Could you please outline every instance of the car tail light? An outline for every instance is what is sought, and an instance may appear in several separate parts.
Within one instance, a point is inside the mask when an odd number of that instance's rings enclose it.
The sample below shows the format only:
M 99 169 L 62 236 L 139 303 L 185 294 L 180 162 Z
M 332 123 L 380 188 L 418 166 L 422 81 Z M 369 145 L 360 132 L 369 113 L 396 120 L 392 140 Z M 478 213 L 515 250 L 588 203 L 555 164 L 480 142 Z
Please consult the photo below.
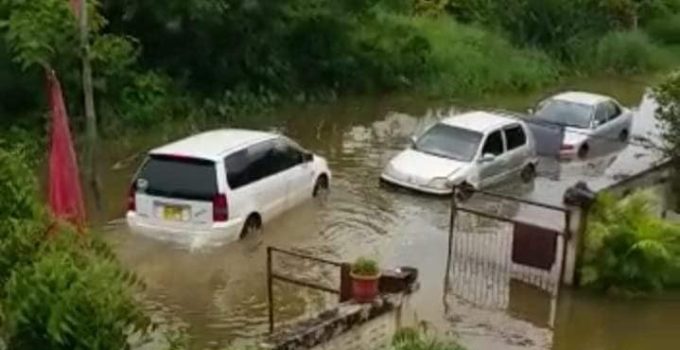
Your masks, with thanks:
M 564 144 L 563 144 L 560 149 L 563 151 L 568 150 L 572 150 L 574 149 L 574 145 Z
M 227 198 L 225 194 L 218 194 L 213 197 L 213 221 L 218 222 L 223 222 L 228 220 L 228 205 Z
M 132 185 L 129 190 L 129 192 L 127 202 L 127 207 L 128 211 L 136 211 L 136 186 Z

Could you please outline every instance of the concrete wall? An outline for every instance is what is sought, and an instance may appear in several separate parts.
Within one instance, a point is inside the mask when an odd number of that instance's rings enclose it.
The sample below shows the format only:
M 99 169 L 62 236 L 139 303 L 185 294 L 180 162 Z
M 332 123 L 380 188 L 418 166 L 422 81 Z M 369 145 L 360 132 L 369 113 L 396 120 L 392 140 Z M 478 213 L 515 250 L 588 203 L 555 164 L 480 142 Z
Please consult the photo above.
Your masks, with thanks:
M 345 333 L 333 338 L 328 342 L 313 348 L 315 350 L 372 350 L 381 349 L 390 343 L 396 330 L 403 326 L 407 326 L 410 324 L 403 324 L 404 321 L 402 309 L 403 305 L 396 310 L 387 313 L 352 329 Z

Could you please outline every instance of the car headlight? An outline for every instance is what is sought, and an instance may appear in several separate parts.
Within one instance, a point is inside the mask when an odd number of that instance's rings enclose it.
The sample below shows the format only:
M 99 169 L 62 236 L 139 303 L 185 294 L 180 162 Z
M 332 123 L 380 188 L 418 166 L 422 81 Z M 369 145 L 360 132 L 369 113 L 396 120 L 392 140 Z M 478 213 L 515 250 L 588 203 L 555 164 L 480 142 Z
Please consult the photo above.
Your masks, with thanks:
M 432 188 L 443 189 L 447 189 L 445 188 L 449 187 L 449 182 L 448 178 L 435 178 L 429 182 L 428 186 Z
M 384 170 L 384 174 L 388 175 L 393 176 L 396 174 L 396 171 L 394 167 L 391 162 L 389 163 L 388 163 Z

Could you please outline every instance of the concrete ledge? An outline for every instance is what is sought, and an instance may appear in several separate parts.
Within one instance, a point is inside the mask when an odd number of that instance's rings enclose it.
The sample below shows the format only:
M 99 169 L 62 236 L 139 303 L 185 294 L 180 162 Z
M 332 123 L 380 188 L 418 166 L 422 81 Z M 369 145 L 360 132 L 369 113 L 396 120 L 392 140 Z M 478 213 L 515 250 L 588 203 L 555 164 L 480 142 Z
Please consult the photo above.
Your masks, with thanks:
M 270 336 L 260 345 L 260 349 L 275 350 L 288 350 L 309 349 L 328 342 L 342 334 L 401 307 L 407 296 L 417 289 L 417 285 L 413 285 L 411 289 L 404 293 L 390 294 L 384 294 L 380 296 L 371 304 L 358 304 L 352 301 L 339 304 L 333 309 L 323 312 L 312 318 L 306 319 L 281 329 Z

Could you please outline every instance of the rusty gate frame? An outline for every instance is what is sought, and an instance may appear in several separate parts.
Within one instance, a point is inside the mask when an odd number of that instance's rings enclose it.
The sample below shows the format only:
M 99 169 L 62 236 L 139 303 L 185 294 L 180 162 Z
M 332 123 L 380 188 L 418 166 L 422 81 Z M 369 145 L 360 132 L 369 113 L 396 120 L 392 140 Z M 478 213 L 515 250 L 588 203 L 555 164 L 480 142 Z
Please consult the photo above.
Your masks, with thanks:
M 453 189 L 451 197 L 451 207 L 449 225 L 449 233 L 447 263 L 447 272 L 445 278 L 445 289 L 449 284 L 449 270 L 450 272 L 453 256 L 453 242 L 457 212 L 460 211 L 486 218 L 512 224 L 526 224 L 526 222 L 492 213 L 487 213 L 482 211 L 469 208 L 460 207 L 458 204 L 458 195 L 466 192 L 470 194 L 470 197 L 476 193 L 505 200 L 560 212 L 564 215 L 564 229 L 561 231 L 555 231 L 558 236 L 562 236 L 563 241 L 562 248 L 559 274 L 556 286 L 557 286 L 556 293 L 558 293 L 564 277 L 565 269 L 565 261 L 567 254 L 567 242 L 572 238 L 571 225 L 572 215 L 571 211 L 567 208 L 512 196 L 473 188 L 469 186 L 455 185 Z M 555 253 L 557 255 L 557 248 Z
M 271 246 L 267 246 L 267 290 L 269 333 L 273 334 L 275 325 L 274 312 L 274 301 L 273 282 L 277 280 L 291 284 L 332 294 L 338 295 L 340 303 L 351 299 L 351 285 L 349 282 L 351 268 L 350 264 L 325 259 L 299 253 Z M 325 286 L 278 274 L 273 271 L 272 261 L 274 252 L 299 259 L 337 267 L 340 273 L 340 285 L 339 289 L 335 289 Z

